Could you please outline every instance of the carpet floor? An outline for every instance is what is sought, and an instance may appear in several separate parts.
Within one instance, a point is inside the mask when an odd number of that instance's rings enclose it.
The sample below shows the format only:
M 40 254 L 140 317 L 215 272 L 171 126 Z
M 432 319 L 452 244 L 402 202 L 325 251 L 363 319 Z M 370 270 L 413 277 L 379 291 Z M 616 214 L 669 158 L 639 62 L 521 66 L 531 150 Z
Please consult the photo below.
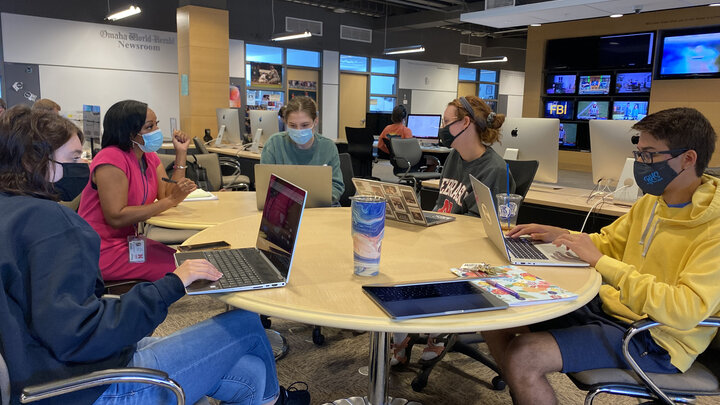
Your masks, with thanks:
M 272 318 L 272 328 L 280 332 L 289 342 L 289 350 L 286 356 L 276 362 L 280 384 L 286 386 L 296 381 L 307 382 L 312 398 L 312 404 L 321 404 L 352 396 L 361 396 L 368 391 L 368 378 L 358 372 L 359 368 L 368 365 L 369 333 L 323 327 L 325 342 L 323 346 L 316 346 L 312 341 L 312 327 L 292 321 Z M 414 346 L 410 366 L 403 370 L 392 370 L 388 395 L 419 402 L 425 405 L 436 405 L 512 404 L 507 388 L 501 392 L 492 390 L 491 382 L 495 374 L 481 364 L 459 353 L 449 353 L 435 368 L 429 379 L 428 384 L 422 392 L 412 391 L 411 384 L 419 368 L 416 364 L 423 346 Z M 209 296 L 186 296 L 171 307 L 167 319 L 155 332 L 155 336 L 165 336 L 177 330 L 194 324 L 226 310 L 225 304 Z M 577 389 L 564 374 L 556 373 L 548 376 L 557 394 L 559 404 L 582 404 L 585 393 Z M 639 404 L 639 400 L 602 394 L 595 403 L 616 405 Z M 699 404 L 720 404 L 720 399 L 710 398 L 700 398 Z M 481 351 L 487 349 L 480 344 Z

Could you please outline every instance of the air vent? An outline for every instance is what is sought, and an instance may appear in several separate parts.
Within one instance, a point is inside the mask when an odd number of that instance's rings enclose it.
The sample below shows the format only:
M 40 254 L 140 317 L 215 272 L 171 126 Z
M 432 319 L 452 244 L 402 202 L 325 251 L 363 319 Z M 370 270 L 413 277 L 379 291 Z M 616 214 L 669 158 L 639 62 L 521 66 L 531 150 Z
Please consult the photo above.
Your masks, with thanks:
M 515 0 L 485 0 L 485 10 L 493 9 L 494 8 L 510 6 L 515 6 Z
M 340 37 L 341 39 L 359 42 L 372 43 L 372 30 L 368 29 L 350 26 L 344 25 L 340 25 Z
M 289 17 L 285 17 L 285 32 L 303 32 L 308 31 L 314 36 L 323 36 L 323 23 L 320 21 L 311 20 Z
M 459 50 L 460 55 L 472 56 L 473 57 L 481 57 L 482 55 L 482 46 L 469 44 L 465 43 L 460 43 L 460 52 Z

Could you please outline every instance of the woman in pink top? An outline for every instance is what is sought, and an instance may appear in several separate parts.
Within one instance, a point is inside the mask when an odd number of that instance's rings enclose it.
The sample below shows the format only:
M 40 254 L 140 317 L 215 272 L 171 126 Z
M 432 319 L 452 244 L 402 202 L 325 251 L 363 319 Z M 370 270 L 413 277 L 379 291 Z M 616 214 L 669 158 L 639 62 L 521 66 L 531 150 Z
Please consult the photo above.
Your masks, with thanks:
M 156 281 L 175 269 L 173 254 L 174 250 L 158 242 L 137 236 L 137 224 L 180 203 L 197 186 L 190 180 L 185 178 L 186 158 L 190 138 L 177 130 L 173 135 L 173 143 L 176 153 L 175 164 L 172 179 L 178 183 L 159 181 L 168 175 L 155 152 L 161 147 L 163 139 L 155 113 L 145 103 L 126 99 L 111 106 L 105 115 L 103 124 L 102 148 L 90 165 L 91 181 L 83 191 L 78 213 L 94 228 L 101 238 L 100 267 L 104 280 L 117 280 L 138 279 Z
M 398 105 L 393 109 L 391 117 L 393 124 L 386 126 L 379 137 L 378 144 L 378 149 L 388 154 L 390 153 L 386 145 L 384 140 L 388 139 L 388 135 L 400 136 L 402 138 L 412 138 L 412 131 L 407 127 L 406 127 L 404 122 L 407 116 L 406 108 L 402 105 Z

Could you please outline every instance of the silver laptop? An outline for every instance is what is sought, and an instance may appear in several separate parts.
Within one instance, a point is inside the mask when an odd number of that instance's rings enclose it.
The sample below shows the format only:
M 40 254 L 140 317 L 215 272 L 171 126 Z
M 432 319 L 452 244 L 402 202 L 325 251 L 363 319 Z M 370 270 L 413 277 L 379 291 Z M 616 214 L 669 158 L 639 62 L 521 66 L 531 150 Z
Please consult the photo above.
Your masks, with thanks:
M 196 294 L 219 293 L 286 286 L 288 282 L 306 198 L 306 191 L 287 181 L 276 176 L 271 176 L 265 204 L 255 247 L 249 248 L 214 250 L 180 253 L 175 253 L 175 261 L 178 266 L 187 259 L 208 259 L 224 276 L 217 281 L 199 280 L 186 287 L 187 294 Z
M 355 178 L 352 178 L 353 182 L 356 188 L 356 195 L 374 195 L 386 199 L 386 219 L 390 219 L 412 224 L 427 226 L 431 226 L 455 220 L 455 217 L 422 210 L 413 188 L 406 185 Z
M 558 247 L 552 244 L 534 241 L 527 237 L 513 238 L 508 238 L 503 234 L 491 190 L 470 174 L 471 182 L 485 232 L 492 242 L 508 259 L 511 264 L 520 265 L 551 266 L 561 266 L 584 267 L 589 265 L 578 258 L 575 254 L 563 247 Z
M 307 190 L 307 208 L 328 207 L 332 205 L 332 166 L 294 165 L 266 164 L 258 164 L 254 166 L 255 174 L 256 200 L 258 210 L 262 210 L 264 205 L 269 181 L 272 174 L 282 177 L 304 189 Z

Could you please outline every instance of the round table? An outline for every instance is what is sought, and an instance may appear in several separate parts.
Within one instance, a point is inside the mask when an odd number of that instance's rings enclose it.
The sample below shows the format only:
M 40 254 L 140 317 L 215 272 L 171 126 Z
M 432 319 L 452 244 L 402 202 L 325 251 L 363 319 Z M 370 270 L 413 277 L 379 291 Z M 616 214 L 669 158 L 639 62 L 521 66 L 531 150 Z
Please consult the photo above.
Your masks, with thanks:
M 218 191 L 212 193 L 219 198 L 215 200 L 191 201 L 183 201 L 177 206 L 169 209 L 147 220 L 146 223 L 167 228 L 180 229 L 190 229 L 201 230 L 242 216 L 255 214 L 259 213 L 256 202 L 256 193 L 245 191 Z
M 353 275 L 353 260 L 349 208 L 315 208 L 304 211 L 293 262 L 287 287 L 225 294 L 218 298 L 231 305 L 255 312 L 314 325 L 367 331 L 371 331 L 368 403 L 376 405 L 389 403 L 386 394 L 389 364 L 389 337 L 391 332 L 426 333 L 459 333 L 508 328 L 539 322 L 566 314 L 584 305 L 596 295 L 601 284 L 601 276 L 591 268 L 531 267 L 530 272 L 554 284 L 578 294 L 578 300 L 517 307 L 502 310 L 399 321 L 393 321 L 361 291 L 364 284 L 449 279 L 454 277 L 449 269 L 467 262 L 484 262 L 494 265 L 507 264 L 506 260 L 486 237 L 479 218 L 458 215 L 455 221 L 431 227 L 424 227 L 387 220 L 381 255 L 380 274 L 374 277 L 362 277 Z M 207 229 L 193 236 L 188 242 L 196 243 L 220 239 L 226 240 L 234 247 L 254 247 L 261 216 L 257 214 L 236 219 Z

